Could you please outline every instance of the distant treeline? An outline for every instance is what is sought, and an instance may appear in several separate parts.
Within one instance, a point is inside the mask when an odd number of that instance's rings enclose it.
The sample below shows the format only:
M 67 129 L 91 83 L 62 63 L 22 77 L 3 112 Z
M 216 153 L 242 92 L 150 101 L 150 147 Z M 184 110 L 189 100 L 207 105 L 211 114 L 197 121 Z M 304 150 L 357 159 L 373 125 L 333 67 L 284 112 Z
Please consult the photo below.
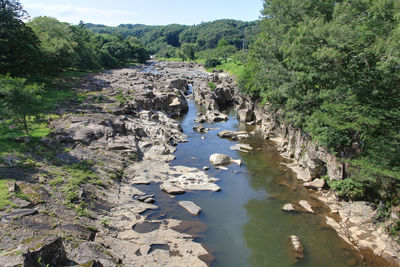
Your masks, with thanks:
M 125 38 L 116 34 L 101 34 L 85 29 L 83 23 L 79 25 L 71 25 L 49 17 L 37 17 L 27 23 L 22 22 L 28 16 L 18 1 L 10 0 L 0 0 L 0 74 L 8 74 L 15 76 L 55 75 L 65 70 L 96 70 L 104 68 L 114 68 L 131 61 L 138 62 L 144 62 L 149 58 L 149 54 L 137 38 Z
M 154 54 L 159 57 L 164 57 L 168 58 L 175 57 L 192 60 L 198 58 L 225 58 L 240 50 L 248 48 L 249 44 L 253 42 L 255 37 L 259 31 L 258 21 L 249 22 L 245 22 L 234 20 L 224 19 L 211 22 L 202 23 L 194 26 L 189 26 L 174 24 L 163 26 L 150 26 L 138 24 L 133 25 L 129 24 L 123 24 L 116 27 L 110 27 L 102 25 L 85 24 L 85 28 L 97 33 L 117 34 L 123 38 L 127 38 L 134 37 L 138 38 L 151 54 Z

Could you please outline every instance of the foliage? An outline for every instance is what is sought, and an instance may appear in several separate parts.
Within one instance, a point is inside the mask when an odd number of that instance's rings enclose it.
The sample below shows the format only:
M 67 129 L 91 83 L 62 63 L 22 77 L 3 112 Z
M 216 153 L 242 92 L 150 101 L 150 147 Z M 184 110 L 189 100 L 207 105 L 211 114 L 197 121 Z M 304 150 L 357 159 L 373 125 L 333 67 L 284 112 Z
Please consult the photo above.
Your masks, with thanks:
M 9 76 L 0 76 L 0 114 L 3 118 L 7 117 L 11 117 L 18 120 L 21 120 L 26 134 L 29 134 L 28 125 L 29 117 L 36 115 L 40 112 L 38 106 L 40 99 L 40 94 L 42 90 L 42 87 L 35 84 L 26 84 L 26 79 L 20 78 L 12 78 Z
M 350 178 L 332 185 L 344 196 L 358 198 L 399 199 L 400 164 L 398 160 L 400 156 L 400 76 L 398 70 L 400 66 L 400 2 L 395 0 L 345 0 L 341 1 L 291 0 L 283 2 L 276 0 L 265 0 L 260 34 L 252 45 L 245 66 L 245 70 L 240 76 L 240 86 L 242 90 L 269 103 L 270 109 L 281 110 L 285 120 L 294 126 L 306 130 L 320 145 L 328 147 L 331 151 L 348 159 L 351 167 L 348 171 Z
M 22 20 L 28 16 L 19 2 L 15 0 L 0 0 L 0 75 L 10 74 L 16 76 L 30 75 L 39 71 L 37 67 L 41 60 L 41 53 L 39 47 L 39 40 L 29 26 L 28 28 Z
M 214 91 L 216 87 L 216 84 L 210 81 L 210 82 L 207 83 L 207 84 L 211 91 Z
M 155 54 L 159 57 L 179 57 L 185 59 L 194 60 L 197 56 L 193 52 L 216 49 L 221 39 L 225 47 L 219 51 L 226 54 L 242 49 L 248 48 L 248 46 L 253 40 L 259 28 L 257 22 L 244 22 L 226 19 L 203 23 L 192 26 L 187 26 L 174 24 L 163 26 L 150 26 L 138 24 L 134 25 L 128 24 L 123 24 L 116 27 L 110 27 L 102 25 L 86 24 L 85 27 L 96 33 L 102 33 L 117 34 L 126 38 L 136 37 L 149 49 L 150 53 Z M 228 56 L 222 56 L 223 59 Z
M 365 196 L 366 188 L 371 186 L 369 184 L 359 180 L 353 179 L 342 179 L 344 180 L 332 181 L 329 184 L 332 189 L 338 191 L 339 195 L 339 196 L 350 199 L 355 200 L 359 200 L 364 198 Z
M 8 191 L 7 182 L 11 180 L 5 179 L 0 179 L 0 210 L 4 210 L 7 206 L 11 206 L 12 204 L 12 202 L 8 199 L 11 197 L 9 192 Z
M 208 58 L 207 60 L 206 58 L 205 65 L 205 66 L 207 69 L 210 68 L 216 67 L 218 65 L 222 63 L 217 59 L 215 58 Z

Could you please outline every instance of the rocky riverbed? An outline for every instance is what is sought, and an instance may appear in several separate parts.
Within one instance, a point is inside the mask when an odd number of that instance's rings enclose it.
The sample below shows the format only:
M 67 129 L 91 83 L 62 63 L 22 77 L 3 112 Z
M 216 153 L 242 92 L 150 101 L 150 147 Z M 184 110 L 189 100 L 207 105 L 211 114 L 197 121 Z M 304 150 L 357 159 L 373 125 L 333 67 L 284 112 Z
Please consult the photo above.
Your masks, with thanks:
M 314 146 L 316 152 L 304 154 L 290 148 L 305 147 L 293 142 L 293 134 L 282 134 L 282 128 L 276 123 L 271 127 L 272 116 L 266 111 L 259 109 L 254 103 L 238 94 L 234 80 L 225 73 L 205 73 L 201 66 L 193 63 L 154 62 L 149 65 L 138 66 L 91 75 L 83 79 L 75 89 L 82 98 L 81 102 L 69 103 L 58 108 L 58 117 L 51 122 L 52 134 L 41 140 L 35 151 L 31 151 L 37 162 L 34 169 L 19 167 L 25 163 L 15 160 L 15 167 L 8 168 L 5 175 L 18 181 L 8 185 L 10 192 L 22 192 L 25 198 L 13 198 L 14 206 L 1 213 L 0 266 L 70 265 L 105 266 L 207 266 L 213 257 L 188 229 L 199 222 L 184 221 L 167 217 L 152 218 L 145 213 L 159 209 L 157 196 L 164 191 L 172 201 L 179 194 L 187 192 L 216 192 L 221 190 L 217 179 L 209 175 L 208 166 L 204 169 L 172 164 L 177 145 L 188 141 L 180 123 L 174 119 L 188 112 L 187 99 L 191 98 L 204 107 L 204 112 L 196 117 L 197 126 L 195 130 L 201 134 L 214 130 L 201 124 L 225 121 L 229 118 L 224 112 L 225 107 L 234 105 L 238 111 L 238 119 L 253 127 L 253 131 L 219 131 L 219 137 L 231 140 L 248 140 L 252 134 L 261 134 L 275 142 L 282 155 L 298 160 L 287 165 L 298 173 L 298 177 L 310 183 L 310 191 L 321 187 L 317 180 L 320 176 L 320 158 L 327 166 L 327 172 L 335 177 L 340 174 L 336 160 Z M 370 248 L 376 254 L 394 261 L 399 259 L 399 246 L 371 221 L 374 211 L 367 203 L 349 203 L 339 201 L 333 193 L 321 188 L 316 194 L 330 207 L 332 212 L 326 219 L 328 224 L 336 230 L 342 238 L 358 249 Z M 241 166 L 241 161 L 223 155 L 210 158 L 212 164 L 221 171 L 228 170 L 226 164 L 234 162 Z M 303 200 L 298 203 L 287 203 L 288 212 L 298 211 L 314 214 L 313 204 Z M 298 236 L 288 236 L 296 259 L 302 259 L 304 248 Z M 179 201 L 179 205 L 185 208 L 190 216 L 201 215 L 201 207 L 189 201 Z M 247 144 L 236 144 L 230 149 L 246 154 L 255 149 Z M 209 81 L 217 85 L 214 90 L 209 89 Z
M 34 155 L 39 163 L 36 168 L 18 177 L 14 174 L 20 171 L 17 167 L 9 168 L 4 175 L 17 178 L 17 183 L 9 182 L 9 192 L 17 191 L 29 196 L 28 200 L 14 198 L 15 206 L 1 213 L 0 266 L 69 265 L 88 264 L 92 266 L 150 266 L 159 265 L 202 266 L 207 264 L 200 258 L 207 258 L 208 253 L 200 243 L 193 242 L 192 236 L 179 230 L 180 221 L 171 219 L 149 220 L 141 213 L 156 208 L 153 198 L 133 186 L 140 184 L 160 183 L 160 189 L 172 194 L 189 190 L 204 190 L 219 191 L 219 186 L 215 184 L 216 179 L 209 176 L 201 170 L 180 166 L 171 167 L 169 163 L 173 158 L 176 144 L 187 141 L 180 125 L 174 118 L 187 112 L 186 96 L 189 83 L 206 83 L 209 76 L 199 71 L 200 66 L 165 63 L 149 70 L 142 66 L 110 71 L 86 77 L 75 90 L 84 100 L 80 103 L 70 103 L 57 109 L 59 117 L 51 122 L 52 134 L 41 141 L 37 149 L 50 154 L 59 164 L 49 164 L 48 155 Z M 76 167 L 72 175 L 64 165 Z

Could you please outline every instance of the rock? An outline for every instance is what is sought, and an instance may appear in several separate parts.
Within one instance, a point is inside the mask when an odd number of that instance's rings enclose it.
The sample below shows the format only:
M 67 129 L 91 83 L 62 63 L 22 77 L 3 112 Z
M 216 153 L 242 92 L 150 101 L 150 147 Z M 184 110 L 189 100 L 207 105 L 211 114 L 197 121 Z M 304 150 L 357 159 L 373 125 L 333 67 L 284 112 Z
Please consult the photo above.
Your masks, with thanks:
M 154 195 L 144 195 L 142 196 L 136 196 L 135 198 L 139 201 L 147 203 L 149 203 L 145 201 L 148 199 L 153 199 L 153 203 L 154 201 Z
M 67 259 L 66 254 L 63 243 L 61 237 L 55 237 L 49 236 L 42 239 L 38 244 L 35 249 L 31 249 L 23 256 L 25 257 L 24 264 L 26 266 L 37 266 L 38 262 L 40 262 L 40 266 L 46 266 L 48 265 L 53 266 L 57 266 L 64 265 Z
M 222 113 L 218 111 L 208 111 L 206 115 L 207 120 L 213 122 L 220 122 L 229 120 L 227 115 Z
M 238 110 L 238 117 L 240 122 L 248 122 L 252 121 L 254 116 L 254 112 L 252 110 L 248 109 L 242 109 Z
M 171 87 L 176 88 L 180 90 L 186 90 L 188 86 L 188 81 L 185 79 L 173 79 L 175 80 L 170 80 L 168 81 Z
M 229 169 L 227 167 L 221 166 L 216 166 L 215 168 L 220 170 L 224 170 L 226 171 Z
M 250 137 L 247 133 L 245 134 L 240 134 L 236 135 L 237 140 L 246 140 L 250 138 Z
M 161 190 L 167 193 L 174 195 L 182 194 L 186 191 L 174 185 L 167 182 L 164 183 L 160 185 Z
M 202 116 L 201 116 L 195 119 L 194 121 L 197 123 L 205 123 L 207 119 L 206 118 L 204 115 Z
M 13 193 L 17 192 L 19 189 L 19 188 L 15 181 L 7 181 L 6 184 L 6 186 L 8 190 L 8 192 Z
M 295 211 L 295 209 L 293 205 L 289 203 L 288 203 L 286 204 L 282 207 L 283 212 L 284 211 L 291 212 Z
M 310 204 L 305 200 L 301 200 L 299 201 L 299 205 L 301 205 L 307 212 L 314 213 L 314 212 Z
M 213 182 L 217 180 L 218 179 L 208 177 L 207 173 L 201 172 L 188 172 L 181 175 L 174 179 L 170 179 L 170 181 L 180 188 L 184 189 L 185 190 L 195 190 L 216 191 L 220 191 L 220 187 L 216 184 Z
M 218 133 L 218 135 L 219 137 L 224 138 L 231 138 L 236 135 L 236 132 L 227 130 L 224 130 Z
M 38 211 L 35 209 L 17 209 L 19 210 L 14 210 L 10 212 L 1 212 L 0 215 L 2 221 L 7 221 L 18 218 L 31 215 L 37 214 Z
M 205 167 L 204 165 L 203 170 L 207 170 L 206 171 L 210 169 L 210 167 L 206 166 Z
M 178 204 L 188 211 L 188 212 L 196 216 L 200 214 L 201 210 L 201 208 L 194 203 L 190 201 L 179 201 Z
M 297 260 L 305 258 L 304 257 L 304 248 L 300 241 L 299 237 L 294 235 L 293 235 L 289 237 L 290 245 L 293 255 Z
M 148 198 L 143 201 L 145 203 L 154 203 L 155 202 L 154 198 Z
M 182 105 L 182 103 L 180 101 L 178 97 L 175 97 L 171 103 L 168 105 L 171 107 L 177 107 Z
M 193 130 L 200 133 L 204 133 L 208 131 L 207 130 L 204 126 L 200 125 L 193 127 Z
M 304 183 L 303 185 L 308 188 L 317 189 L 315 190 L 322 189 L 325 185 L 325 180 L 321 179 L 317 179 L 313 180 L 314 181 Z
M 31 204 L 31 202 L 18 198 L 15 198 L 11 199 L 12 203 L 16 205 L 17 207 L 22 208 L 28 208 Z
M 209 159 L 211 163 L 212 164 L 216 166 L 219 165 L 225 164 L 229 164 L 233 162 L 239 165 L 239 166 L 241 165 L 241 161 L 240 159 L 236 160 L 234 160 L 230 157 L 226 155 L 217 153 L 213 154 L 212 154 Z
M 244 144 L 237 144 L 235 145 L 230 147 L 230 150 L 234 150 L 239 151 L 246 153 L 248 153 L 248 152 L 253 150 L 253 149 L 250 145 Z

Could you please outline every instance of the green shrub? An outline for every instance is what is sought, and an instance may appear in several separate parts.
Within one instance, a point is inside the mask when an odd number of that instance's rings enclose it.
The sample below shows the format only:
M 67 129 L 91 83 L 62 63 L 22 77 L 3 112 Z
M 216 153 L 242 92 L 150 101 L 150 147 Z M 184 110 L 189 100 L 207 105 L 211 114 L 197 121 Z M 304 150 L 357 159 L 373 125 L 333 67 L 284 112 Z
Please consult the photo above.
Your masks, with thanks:
M 211 91 L 214 91 L 216 87 L 215 83 L 211 82 L 207 82 L 209 83 L 207 84 Z
M 208 58 L 210 59 L 206 59 L 205 64 L 205 68 L 212 68 L 216 67 L 216 66 L 221 64 L 220 60 L 213 58 Z
M 350 178 L 345 179 L 336 181 L 332 181 L 328 184 L 332 189 L 338 192 L 339 196 L 353 200 L 358 200 L 364 198 L 367 189 L 370 185 L 366 182 Z

